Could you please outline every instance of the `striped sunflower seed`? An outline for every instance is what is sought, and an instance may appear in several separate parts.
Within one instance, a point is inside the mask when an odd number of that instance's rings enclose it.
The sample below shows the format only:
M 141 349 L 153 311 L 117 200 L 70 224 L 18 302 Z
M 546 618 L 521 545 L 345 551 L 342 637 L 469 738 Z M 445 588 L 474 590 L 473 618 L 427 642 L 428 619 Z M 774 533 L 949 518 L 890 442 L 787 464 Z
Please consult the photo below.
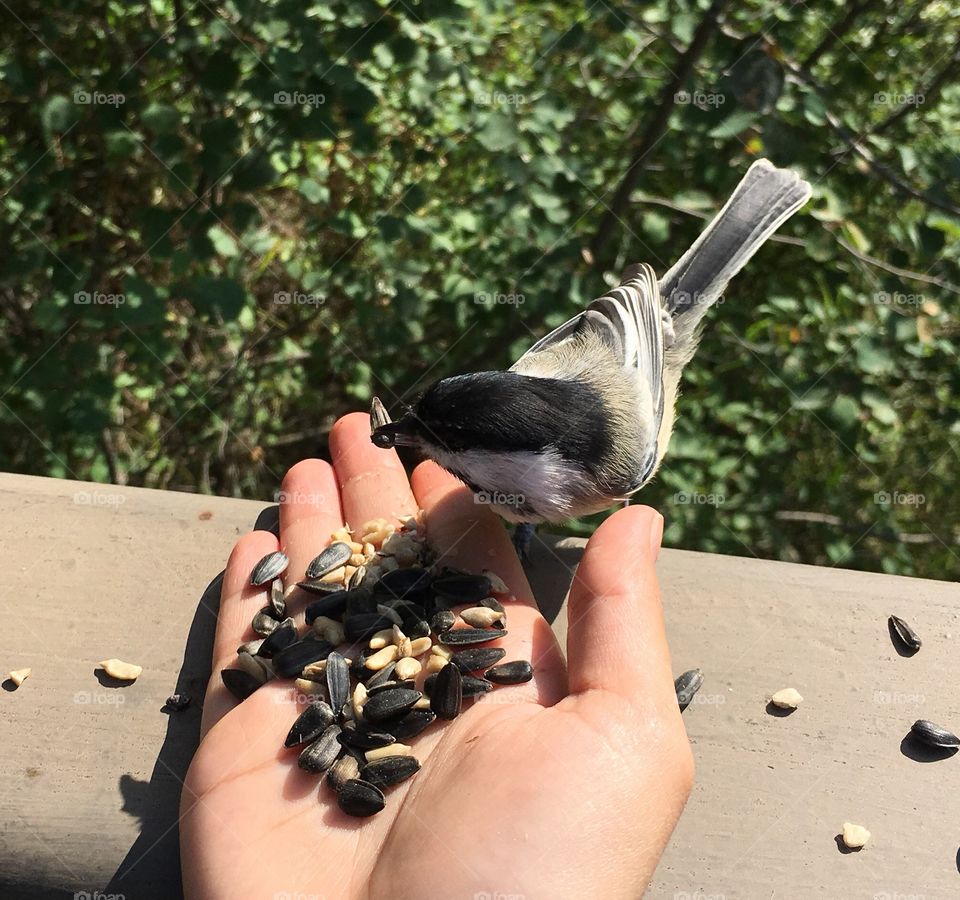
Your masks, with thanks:
M 345 783 L 359 777 L 359 763 L 355 756 L 348 752 L 344 752 L 330 768 L 327 773 L 326 779 L 329 786 L 339 792 L 343 787 Z
M 896 638 L 907 650 L 918 651 L 922 645 L 922 641 L 909 624 L 901 618 L 894 615 L 890 615 L 888 621 L 889 627 Z
M 276 551 L 263 557 L 252 570 L 249 583 L 254 586 L 260 586 L 275 579 L 285 571 L 289 563 L 288 557 L 282 551 Z
M 434 579 L 432 586 L 434 591 L 439 595 L 455 603 L 476 603 L 490 595 L 492 588 L 490 579 L 483 575 L 454 574 L 444 576 Z
M 346 564 L 354 552 L 348 543 L 338 541 L 333 543 L 325 549 L 308 564 L 305 574 L 307 580 L 319 579 Z
M 440 642 L 452 646 L 459 646 L 483 643 L 504 637 L 508 632 L 504 629 L 486 629 L 469 627 L 447 630 L 439 635 Z
M 311 743 L 301 752 L 298 758 L 298 765 L 301 769 L 316 774 L 324 772 L 333 765 L 340 753 L 341 747 L 338 738 L 341 728 L 337 725 L 331 724 Z
M 379 788 L 360 779 L 350 779 L 343 784 L 337 795 L 339 808 L 346 814 L 356 817 L 365 817 L 376 814 L 384 808 L 385 800 L 383 793 Z
M 372 692 L 376 688 L 392 680 L 396 664 L 391 663 L 373 674 L 365 683 L 368 692 Z
M 272 610 L 262 609 L 256 613 L 251 622 L 251 626 L 254 632 L 258 635 L 265 638 L 271 634 L 280 623 L 272 614 Z
M 375 395 L 371 401 L 370 419 L 371 431 L 371 437 L 377 429 L 392 422 L 392 421 L 383 403 Z
M 518 660 L 498 664 L 484 671 L 484 678 L 497 684 L 505 685 L 529 682 L 533 677 L 533 668 L 530 662 L 525 660 Z
M 298 635 L 296 624 L 293 619 L 289 617 L 280 623 L 266 636 L 256 655 L 271 659 L 275 654 L 297 641 Z
M 417 773 L 420 768 L 420 764 L 413 756 L 388 756 L 368 763 L 362 767 L 360 774 L 362 779 L 380 788 L 396 785 Z
M 463 677 L 456 665 L 449 663 L 436 675 L 436 682 L 430 695 L 430 708 L 438 717 L 451 720 L 459 716 L 462 706 L 462 687 Z
M 916 739 L 929 746 L 937 748 L 955 748 L 960 747 L 960 737 L 928 720 L 917 720 L 911 728 L 911 733 Z
M 500 646 L 492 648 L 473 648 L 453 653 L 449 660 L 455 664 L 465 674 L 489 668 L 499 662 L 506 654 L 506 650 Z
M 675 681 L 675 690 L 681 710 L 685 709 L 689 704 L 702 685 L 704 680 L 702 672 L 699 667 L 682 673 Z
M 363 710 L 364 719 L 371 722 L 379 722 L 400 716 L 409 711 L 422 696 L 420 691 L 398 687 L 390 690 L 384 690 L 369 696 Z
M 331 707 L 333 708 L 335 714 L 339 716 L 350 697 L 350 681 L 349 668 L 344 657 L 334 650 L 327 658 L 326 676 Z
M 312 741 L 316 738 L 327 728 L 334 723 L 334 713 L 330 706 L 322 700 L 313 700 L 297 718 L 290 729 L 284 742 L 284 746 L 288 748 Z
M 299 676 L 305 666 L 324 659 L 328 660 L 326 673 L 329 680 L 329 657 L 334 649 L 333 645 L 321 640 L 310 638 L 292 643 L 275 653 L 272 659 L 276 674 L 281 677 L 290 678 Z
M 259 681 L 247 671 L 240 669 L 225 668 L 221 670 L 221 679 L 231 694 L 241 701 L 246 699 L 262 685 Z
M 307 625 L 312 625 L 316 619 L 322 616 L 333 619 L 337 619 L 345 614 L 349 593 L 344 590 L 340 590 L 329 594 L 309 604 L 305 609 L 305 621 Z
M 278 621 L 283 620 L 286 616 L 286 604 L 284 596 L 284 588 L 282 579 L 277 578 L 272 581 L 271 586 L 269 607 L 272 616 Z

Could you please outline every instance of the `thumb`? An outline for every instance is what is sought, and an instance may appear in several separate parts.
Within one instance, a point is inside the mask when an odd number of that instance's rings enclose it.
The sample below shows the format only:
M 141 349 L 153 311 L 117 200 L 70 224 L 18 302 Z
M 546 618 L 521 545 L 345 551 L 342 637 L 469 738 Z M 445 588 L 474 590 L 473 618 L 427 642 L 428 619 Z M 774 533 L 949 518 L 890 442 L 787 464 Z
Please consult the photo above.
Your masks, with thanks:
M 663 516 L 648 506 L 628 506 L 604 521 L 589 541 L 571 587 L 568 608 L 568 661 L 570 693 L 575 695 L 594 690 L 610 691 L 633 701 L 640 697 L 657 704 L 677 705 L 655 566 L 662 538 Z

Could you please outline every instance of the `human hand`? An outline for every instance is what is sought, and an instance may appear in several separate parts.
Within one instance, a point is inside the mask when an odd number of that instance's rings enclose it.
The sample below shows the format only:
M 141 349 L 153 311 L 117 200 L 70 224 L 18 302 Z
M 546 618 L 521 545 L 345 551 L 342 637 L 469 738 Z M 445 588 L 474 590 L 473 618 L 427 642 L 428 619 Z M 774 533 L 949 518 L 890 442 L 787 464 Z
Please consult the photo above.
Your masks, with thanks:
M 336 422 L 330 437 L 333 464 L 307 459 L 289 470 L 282 485 L 280 540 L 264 530 L 247 534 L 234 546 L 224 576 L 210 680 L 203 710 L 201 743 L 190 767 L 182 795 L 181 860 L 187 898 L 431 898 L 477 900 L 494 894 L 527 898 L 635 898 L 643 892 L 683 807 L 692 784 L 693 762 L 676 698 L 654 566 L 662 531 L 662 518 L 649 507 L 630 506 L 609 517 L 590 539 L 572 586 L 568 606 L 568 666 L 534 600 L 506 530 L 490 508 L 476 504 L 470 491 L 433 463 L 422 463 L 408 482 L 396 453 L 371 445 L 367 415 L 354 413 Z M 528 684 L 496 688 L 449 723 L 439 720 L 411 742 L 423 767 L 414 777 L 388 790 L 385 810 L 370 818 L 353 819 L 339 810 L 333 790 L 322 780 L 297 768 L 297 749 L 284 749 L 283 740 L 299 711 L 290 682 L 272 680 L 239 704 L 219 678 L 242 642 L 255 638 L 249 622 L 267 600 L 267 590 L 249 586 L 249 574 L 259 558 L 281 547 L 290 558 L 285 583 L 301 580 L 307 565 L 342 524 L 414 514 L 418 506 L 426 511 L 428 541 L 446 563 L 467 571 L 493 570 L 517 597 L 507 605 L 506 660 L 530 659 L 535 675 Z M 301 620 L 309 596 L 297 590 L 288 599 L 289 614 Z

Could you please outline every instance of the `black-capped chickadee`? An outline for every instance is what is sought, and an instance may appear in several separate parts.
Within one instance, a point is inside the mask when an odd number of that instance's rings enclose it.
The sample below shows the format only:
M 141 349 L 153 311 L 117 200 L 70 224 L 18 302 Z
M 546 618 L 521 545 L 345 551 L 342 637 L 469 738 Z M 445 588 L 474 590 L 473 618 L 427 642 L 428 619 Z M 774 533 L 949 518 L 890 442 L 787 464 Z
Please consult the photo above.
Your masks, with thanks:
M 508 371 L 480 372 L 441 379 L 430 386 L 411 410 L 393 423 L 376 399 L 372 416 L 372 441 L 379 447 L 412 446 L 459 478 L 507 520 L 520 523 L 555 522 L 600 511 L 631 496 L 654 476 L 669 444 L 681 371 L 697 350 L 702 318 L 727 285 L 772 233 L 810 198 L 810 185 L 791 172 L 761 159 L 752 165 L 726 204 L 693 245 L 659 281 L 649 264 L 629 266 L 619 286 L 534 344 Z

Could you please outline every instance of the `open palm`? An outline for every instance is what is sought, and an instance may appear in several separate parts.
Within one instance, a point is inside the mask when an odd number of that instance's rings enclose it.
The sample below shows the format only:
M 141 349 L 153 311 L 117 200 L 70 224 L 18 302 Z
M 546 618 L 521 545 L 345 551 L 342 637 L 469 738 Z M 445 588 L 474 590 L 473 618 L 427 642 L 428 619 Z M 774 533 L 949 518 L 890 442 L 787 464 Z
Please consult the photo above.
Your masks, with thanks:
M 488 507 L 477 505 L 467 489 L 430 462 L 417 467 L 409 484 L 396 454 L 371 445 L 367 416 L 355 413 L 337 422 L 330 437 L 334 465 L 308 459 L 289 470 L 282 487 L 279 543 L 273 533 L 258 531 L 242 537 L 232 552 L 224 577 L 211 678 L 203 710 L 202 740 L 189 771 L 182 798 L 181 851 L 185 893 L 188 898 L 326 898 L 525 898 L 635 898 L 642 893 L 686 800 L 692 780 L 692 759 L 675 696 L 654 568 L 663 520 L 649 507 L 628 507 L 608 519 L 589 542 L 569 596 L 568 669 L 550 628 L 539 612 L 505 529 Z M 281 547 L 291 558 L 285 581 L 300 580 L 308 563 L 342 524 L 413 514 L 418 506 L 426 510 L 428 540 L 446 563 L 464 570 L 493 569 L 518 598 L 508 605 L 507 659 L 531 659 L 536 675 L 528 684 L 498 688 L 478 701 L 467 701 L 459 719 L 436 723 L 412 742 L 422 771 L 389 790 L 385 810 L 371 818 L 354 819 L 341 812 L 327 783 L 297 767 L 296 751 L 283 748 L 283 740 L 299 709 L 289 682 L 271 681 L 240 704 L 224 688 L 218 673 L 234 659 L 238 644 L 254 638 L 249 620 L 266 602 L 265 590 L 248 586 L 250 569 L 262 556 Z M 295 618 L 309 599 L 296 593 L 288 601 Z

